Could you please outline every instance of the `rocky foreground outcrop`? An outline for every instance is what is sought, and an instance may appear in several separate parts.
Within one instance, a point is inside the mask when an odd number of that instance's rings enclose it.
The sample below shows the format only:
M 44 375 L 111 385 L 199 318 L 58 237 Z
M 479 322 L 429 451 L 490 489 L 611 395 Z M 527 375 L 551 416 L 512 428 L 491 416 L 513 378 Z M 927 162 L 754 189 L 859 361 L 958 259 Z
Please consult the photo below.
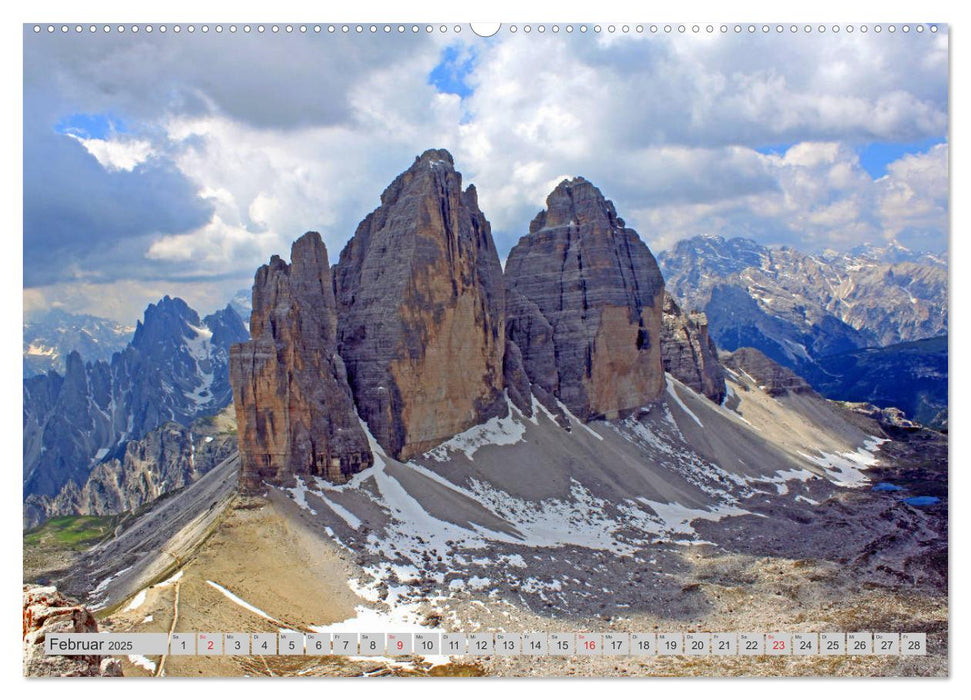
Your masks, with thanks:
M 664 299 L 661 339 L 661 351 L 664 370 L 695 391 L 703 394 L 716 403 L 721 403 L 726 393 L 724 371 L 719 361 L 716 345 L 708 334 L 707 316 L 702 312 L 683 312 L 671 295 L 665 292 Z
M 507 294 L 507 334 L 521 351 L 526 374 L 534 384 L 553 394 L 581 419 L 613 418 L 657 399 L 665 387 L 661 355 L 661 319 L 664 283 L 653 255 L 634 230 L 627 228 L 612 204 L 588 180 L 577 178 L 561 182 L 547 199 L 547 207 L 531 222 L 529 231 L 510 252 L 505 271 Z
M 285 483 L 298 473 L 318 476 L 340 483 L 373 463 L 366 435 L 359 423 L 343 361 L 337 353 L 337 312 L 326 249 L 318 233 L 310 231 L 292 245 L 290 265 L 277 256 L 257 271 L 253 289 L 253 310 L 250 323 L 251 341 L 232 347 L 230 362 L 230 376 L 235 398 L 239 438 L 241 487 L 245 490 L 257 489 L 264 479 Z
M 390 454 L 402 460 L 426 450 L 476 424 L 503 413 L 504 301 L 502 271 L 488 221 L 479 209 L 475 188 L 462 189 L 462 180 L 447 150 L 428 150 L 383 192 L 380 206 L 362 221 L 333 269 L 338 310 L 338 344 L 357 408 L 379 444 Z
M 860 414 L 874 420 L 882 426 L 911 430 L 918 430 L 923 426 L 908 419 L 903 411 L 895 407 L 883 408 L 867 403 L 842 401 L 837 403 L 850 411 Z
M 76 601 L 65 597 L 54 588 L 24 585 L 23 590 L 23 666 L 24 676 L 33 677 L 70 676 L 122 676 L 120 661 L 110 657 L 92 656 L 49 656 L 45 654 L 45 642 L 47 634 L 66 633 L 98 633 L 98 625 L 90 611 Z
M 802 378 L 789 369 L 780 365 L 755 348 L 745 347 L 730 353 L 725 353 L 721 356 L 721 360 L 725 367 L 730 370 L 743 373 L 755 380 L 759 387 L 769 395 L 774 397 L 783 396 L 788 394 L 815 393 L 810 385 Z

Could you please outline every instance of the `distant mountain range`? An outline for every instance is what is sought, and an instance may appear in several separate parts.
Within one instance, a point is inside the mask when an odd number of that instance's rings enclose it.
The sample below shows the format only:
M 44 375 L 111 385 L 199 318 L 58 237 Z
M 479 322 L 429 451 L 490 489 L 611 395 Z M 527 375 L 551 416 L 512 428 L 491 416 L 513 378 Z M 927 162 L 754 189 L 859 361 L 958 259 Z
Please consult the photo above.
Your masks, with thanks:
M 948 326 L 947 257 L 913 252 L 893 242 L 885 246 L 864 245 L 846 253 L 805 254 L 787 247 L 772 249 L 748 239 L 699 236 L 679 242 L 672 250 L 661 253 L 658 258 L 669 292 L 686 308 L 705 312 L 711 337 L 722 350 L 752 347 L 811 381 L 826 397 L 840 399 L 868 396 L 880 407 L 897 406 L 916 419 L 912 375 L 905 362 L 885 362 L 896 355 L 893 345 L 946 335 Z M 946 423 L 946 340 L 934 346 L 943 348 L 944 380 L 921 384 L 924 400 L 918 413 L 924 420 L 936 416 L 929 424 L 941 427 Z M 900 382 L 892 375 L 876 376 L 868 362 L 879 356 L 884 372 L 904 372 Z M 855 351 L 885 346 L 885 353 L 863 355 Z M 905 348 L 903 357 L 914 359 L 914 348 Z M 931 363 L 937 367 L 941 362 L 935 351 Z
M 188 425 L 168 421 L 150 431 L 143 438 L 127 441 L 122 454 L 97 463 L 83 482 L 69 480 L 54 496 L 31 494 L 24 501 L 23 526 L 29 529 L 53 517 L 69 515 L 115 515 L 133 511 L 168 493 L 185 487 L 226 460 L 235 458 L 237 445 L 232 407 L 217 415 L 199 418 Z
M 114 353 L 123 350 L 130 341 L 135 328 L 107 319 L 89 315 L 71 314 L 58 308 L 43 313 L 27 315 L 23 324 L 23 369 L 25 378 L 53 370 L 63 375 L 66 368 L 66 358 L 72 352 L 77 352 L 88 361 L 109 360 Z
M 182 299 L 166 297 L 146 309 L 143 321 L 138 323 L 131 342 L 109 360 L 85 360 L 77 351 L 67 354 L 64 375 L 53 371 L 25 379 L 23 390 L 24 459 L 23 494 L 54 497 L 70 482 L 80 489 L 97 465 L 108 460 L 124 460 L 128 441 L 137 440 L 169 421 L 188 427 L 198 417 L 215 415 L 233 400 L 228 379 L 228 358 L 230 346 L 249 337 L 238 314 L 229 306 L 202 319 Z
M 669 291 L 686 309 L 706 311 L 712 336 L 721 349 L 731 350 L 748 345 L 756 347 L 778 362 L 797 370 L 818 357 L 866 347 L 878 347 L 947 334 L 947 259 L 922 253 L 913 253 L 900 246 L 864 246 L 844 254 L 807 255 L 787 247 L 772 249 L 747 239 L 699 236 L 682 241 L 657 257 Z

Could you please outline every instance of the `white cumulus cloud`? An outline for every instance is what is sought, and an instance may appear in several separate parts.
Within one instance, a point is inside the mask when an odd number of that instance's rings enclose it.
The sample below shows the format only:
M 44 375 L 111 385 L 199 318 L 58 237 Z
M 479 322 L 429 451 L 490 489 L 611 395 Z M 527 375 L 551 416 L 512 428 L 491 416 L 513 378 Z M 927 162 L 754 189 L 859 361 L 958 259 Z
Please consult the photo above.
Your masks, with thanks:
M 154 153 L 150 141 L 134 138 L 115 137 L 110 139 L 88 138 L 73 134 L 66 134 L 82 144 L 87 151 L 108 171 L 131 171 L 137 166 L 145 162 Z

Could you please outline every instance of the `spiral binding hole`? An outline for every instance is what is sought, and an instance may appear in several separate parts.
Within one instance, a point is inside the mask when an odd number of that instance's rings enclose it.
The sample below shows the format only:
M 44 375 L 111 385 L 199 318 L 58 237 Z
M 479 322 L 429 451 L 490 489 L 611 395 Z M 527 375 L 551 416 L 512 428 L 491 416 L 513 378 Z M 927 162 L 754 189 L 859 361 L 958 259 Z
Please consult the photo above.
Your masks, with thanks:
M 511 24 L 500 28 L 511 34 L 558 34 L 562 33 L 601 34 L 660 33 L 699 34 L 703 33 L 766 34 L 798 33 L 812 34 L 867 33 L 908 34 L 939 33 L 940 25 L 932 24 L 815 25 L 752 24 L 718 25 L 681 24 L 649 25 L 605 25 Z M 110 34 L 167 32 L 196 34 L 225 33 L 236 34 L 240 28 L 248 35 L 255 28 L 248 25 L 166 25 L 135 24 L 103 25 L 34 24 L 30 27 L 34 34 L 66 34 L 99 33 Z M 402 25 L 349 25 L 327 25 L 327 33 L 358 34 L 404 34 L 410 30 L 412 34 L 426 33 L 457 34 L 462 33 L 462 25 Z M 256 33 L 293 34 L 322 33 L 322 25 L 274 25 L 255 25 Z

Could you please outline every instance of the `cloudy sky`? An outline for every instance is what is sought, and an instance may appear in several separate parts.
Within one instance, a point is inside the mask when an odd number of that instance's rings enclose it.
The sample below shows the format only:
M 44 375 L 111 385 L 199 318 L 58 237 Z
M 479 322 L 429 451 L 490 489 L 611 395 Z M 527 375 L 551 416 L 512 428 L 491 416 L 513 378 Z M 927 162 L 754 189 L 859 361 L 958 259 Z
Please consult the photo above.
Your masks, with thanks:
M 700 35 L 501 33 L 490 39 L 477 38 L 466 29 L 461 33 L 384 34 L 242 33 L 35 34 L 27 27 L 24 40 L 24 311 L 58 307 L 131 321 L 163 294 L 178 295 L 207 313 L 250 284 L 256 267 L 308 229 L 321 231 L 333 262 L 361 219 L 377 205 L 383 188 L 425 148 L 449 148 L 466 181 L 475 183 L 502 258 L 527 228 L 558 180 L 582 174 L 598 186 L 655 252 L 698 233 L 716 233 L 812 251 L 896 239 L 909 247 L 939 252 L 947 248 L 948 144 L 948 54 L 946 33 L 866 33 Z

